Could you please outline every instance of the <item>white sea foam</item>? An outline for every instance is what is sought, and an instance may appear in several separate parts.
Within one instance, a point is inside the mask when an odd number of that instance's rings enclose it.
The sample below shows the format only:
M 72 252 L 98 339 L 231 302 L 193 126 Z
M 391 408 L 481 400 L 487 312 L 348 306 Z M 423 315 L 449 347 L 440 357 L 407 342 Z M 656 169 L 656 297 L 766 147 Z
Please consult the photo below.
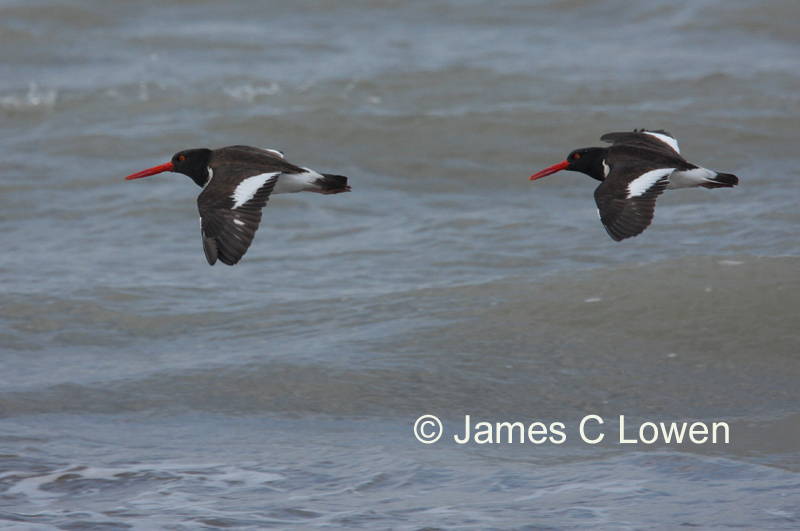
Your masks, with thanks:
M 54 108 L 57 100 L 57 93 L 56 89 L 40 90 L 36 82 L 31 82 L 27 91 L 23 94 L 13 94 L 0 96 L 0 106 L 6 109 L 13 110 L 19 110 L 39 108 L 50 109 Z
M 239 101 L 243 101 L 247 103 L 253 103 L 258 97 L 275 95 L 279 93 L 281 89 L 277 82 L 273 82 L 266 86 L 254 86 L 250 84 L 241 85 L 234 87 L 227 87 L 223 89 L 224 93 L 234 99 Z

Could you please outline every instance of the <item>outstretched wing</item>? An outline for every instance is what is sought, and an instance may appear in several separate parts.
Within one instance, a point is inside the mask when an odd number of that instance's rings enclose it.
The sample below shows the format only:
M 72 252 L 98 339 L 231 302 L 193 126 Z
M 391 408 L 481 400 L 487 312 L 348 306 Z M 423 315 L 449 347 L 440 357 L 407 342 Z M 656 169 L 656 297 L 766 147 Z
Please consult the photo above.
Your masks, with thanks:
M 618 241 L 641 234 L 652 222 L 656 200 L 666 189 L 669 183 L 669 177 L 675 168 L 658 168 L 642 173 L 629 167 L 620 169 L 614 169 L 598 187 L 594 194 L 601 222 L 612 239 Z
M 276 184 L 281 172 L 261 173 L 249 176 L 241 180 L 231 194 L 221 193 L 220 183 L 226 182 L 221 173 L 226 171 L 240 175 L 248 168 L 238 168 L 230 165 L 217 169 L 213 178 L 198 198 L 201 230 L 204 252 L 210 265 L 214 265 L 217 259 L 228 265 L 234 265 L 242 258 L 251 244 L 262 217 L 262 209 L 266 204 Z
M 670 151 L 680 155 L 680 150 L 676 139 L 669 133 L 663 130 L 650 131 L 642 129 L 631 132 L 623 132 L 609 133 L 602 136 L 600 140 L 614 144 L 624 144 L 644 147 L 661 151 Z

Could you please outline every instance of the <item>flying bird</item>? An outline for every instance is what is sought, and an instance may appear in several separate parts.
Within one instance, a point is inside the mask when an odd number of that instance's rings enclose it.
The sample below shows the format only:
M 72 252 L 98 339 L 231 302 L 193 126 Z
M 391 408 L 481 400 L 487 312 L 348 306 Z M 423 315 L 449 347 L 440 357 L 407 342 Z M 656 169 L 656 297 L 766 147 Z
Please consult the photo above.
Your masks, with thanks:
M 262 209 L 272 194 L 304 192 L 314 192 L 327 195 L 351 191 L 346 177 L 339 175 L 323 174 L 288 163 L 280 151 L 237 145 L 212 150 L 204 148 L 180 151 L 173 156 L 170 162 L 129 175 L 126 180 L 137 179 L 169 171 L 187 175 L 203 190 L 197 198 L 203 247 L 208 263 L 213 266 L 218 260 L 227 265 L 235 265 L 243 256 L 251 244 L 262 217 Z
M 529 180 L 535 180 L 563 170 L 581 172 L 601 182 L 594 194 L 600 219 L 611 238 L 618 241 L 641 234 L 650 224 L 653 218 L 656 199 L 667 189 L 696 187 L 713 188 L 729 188 L 738 185 L 738 179 L 735 175 L 716 172 L 687 162 L 680 154 L 679 146 L 674 136 L 663 130 L 650 131 L 642 129 L 631 132 L 616 132 L 603 135 L 600 140 L 613 144 L 608 147 L 593 147 L 578 149 L 571 152 L 565 161 L 545 169 L 531 176 Z

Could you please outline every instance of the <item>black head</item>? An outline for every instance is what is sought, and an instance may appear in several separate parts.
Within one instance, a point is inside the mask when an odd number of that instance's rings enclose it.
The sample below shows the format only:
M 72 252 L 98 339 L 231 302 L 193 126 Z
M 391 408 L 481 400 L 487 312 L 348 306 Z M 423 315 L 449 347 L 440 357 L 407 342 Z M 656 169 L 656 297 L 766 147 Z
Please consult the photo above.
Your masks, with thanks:
M 565 161 L 545 169 L 531 176 L 530 180 L 538 179 L 557 172 L 563 170 L 575 171 L 583 173 L 599 181 L 603 181 L 605 177 L 605 171 L 603 166 L 603 162 L 605 158 L 606 149 L 598 147 L 592 147 L 578 149 L 571 152 Z
M 200 187 L 204 187 L 209 180 L 208 165 L 211 150 L 204 148 L 186 150 L 176 153 L 168 163 L 141 171 L 126 177 L 126 180 L 138 179 L 167 171 L 181 173 L 188 176 Z
M 184 174 L 190 177 L 199 187 L 204 187 L 209 180 L 208 165 L 209 158 L 211 153 L 211 149 L 202 148 L 185 150 L 176 153 L 172 158 L 171 163 L 174 167 L 171 171 Z

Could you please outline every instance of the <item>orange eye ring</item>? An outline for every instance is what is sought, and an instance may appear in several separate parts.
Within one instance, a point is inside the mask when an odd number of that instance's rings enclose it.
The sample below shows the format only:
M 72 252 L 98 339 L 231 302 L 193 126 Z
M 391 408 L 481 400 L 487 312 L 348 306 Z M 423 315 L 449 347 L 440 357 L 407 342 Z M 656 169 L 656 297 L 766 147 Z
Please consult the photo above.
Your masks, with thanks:
M 180 155 L 178 158 L 179 161 L 183 161 L 185 160 L 185 156 L 184 155 Z
M 580 154 L 579 153 L 575 153 L 574 155 L 573 153 L 573 159 L 578 159 L 580 158 Z

